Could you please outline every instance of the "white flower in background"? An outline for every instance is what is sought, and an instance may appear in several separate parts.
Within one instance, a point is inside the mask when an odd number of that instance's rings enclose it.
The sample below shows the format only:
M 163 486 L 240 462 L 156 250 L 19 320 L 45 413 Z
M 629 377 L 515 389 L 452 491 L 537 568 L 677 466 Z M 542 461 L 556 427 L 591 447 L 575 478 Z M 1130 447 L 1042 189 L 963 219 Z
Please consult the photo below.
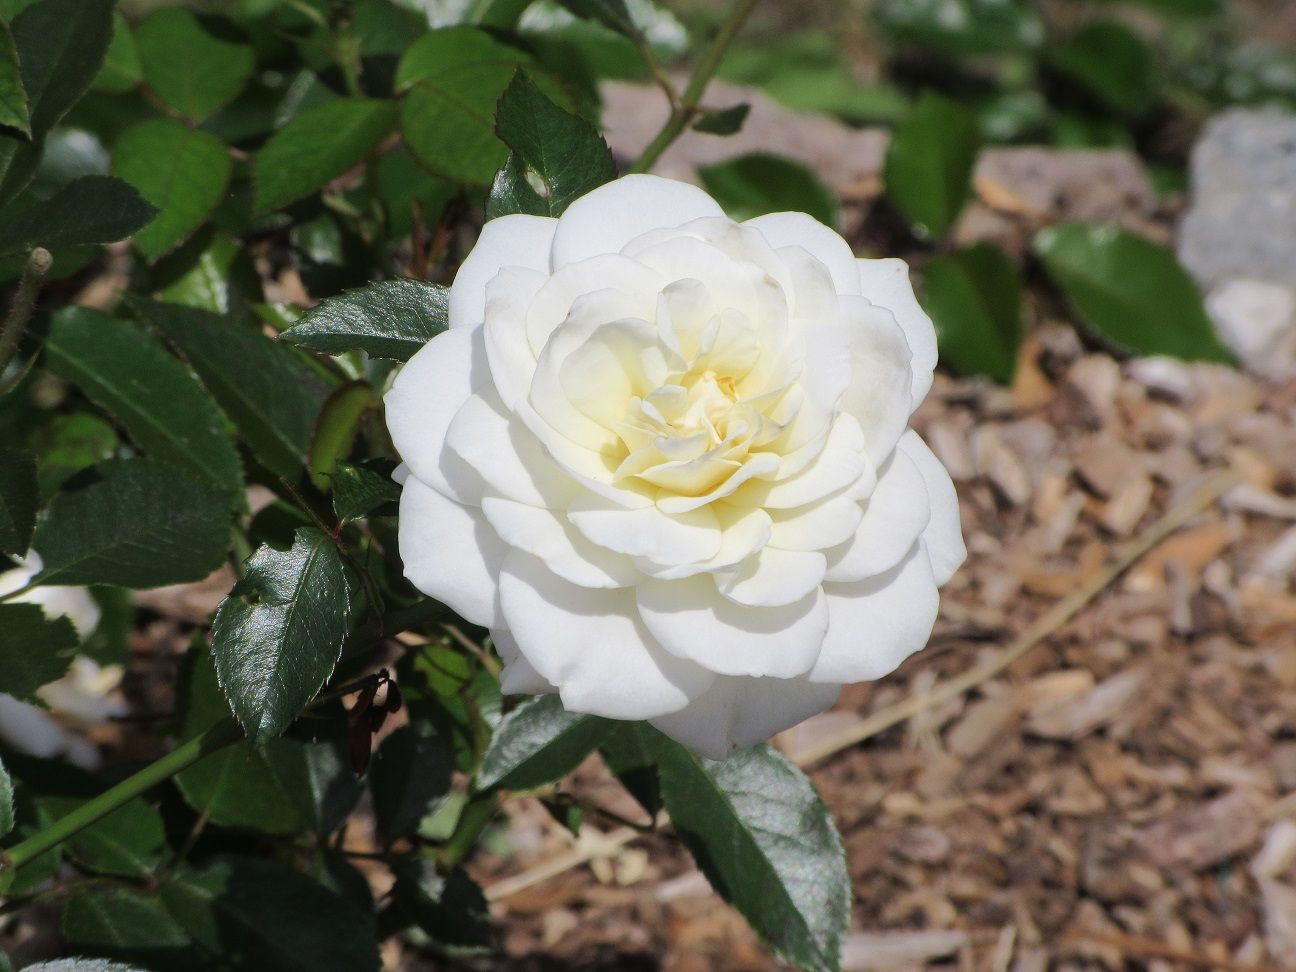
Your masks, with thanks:
M 955 490 L 941 465 L 907 423 L 930 387 L 937 343 L 900 260 L 857 260 L 840 236 L 803 213 L 778 213 L 736 224 L 705 192 L 653 176 L 627 176 L 578 199 L 559 220 L 517 215 L 490 221 L 456 277 L 449 299 L 450 327 L 407 362 L 386 398 L 388 426 L 404 462 L 399 545 L 410 581 L 490 632 L 506 664 L 501 685 L 509 692 L 558 692 L 567 709 L 651 724 L 712 757 L 759 741 L 832 705 L 843 683 L 879 678 L 925 644 L 937 614 L 938 589 L 965 559 Z
M 49 708 L 49 712 L 0 693 L 0 740 L 19 752 L 42 758 L 64 757 L 83 768 L 94 768 L 100 763 L 99 753 L 76 731 L 97 726 L 127 711 L 123 702 L 113 694 L 124 676 L 120 665 L 101 666 L 87 657 L 76 657 L 65 676 L 38 689 L 37 694 Z M 79 587 L 41 586 L 16 597 L 13 601 L 40 604 L 47 618 L 67 616 L 83 639 L 94 631 L 102 613 L 87 589 Z M 39 556 L 33 552 L 16 567 L 0 574 L 0 594 L 8 594 L 21 588 L 43 568 Z

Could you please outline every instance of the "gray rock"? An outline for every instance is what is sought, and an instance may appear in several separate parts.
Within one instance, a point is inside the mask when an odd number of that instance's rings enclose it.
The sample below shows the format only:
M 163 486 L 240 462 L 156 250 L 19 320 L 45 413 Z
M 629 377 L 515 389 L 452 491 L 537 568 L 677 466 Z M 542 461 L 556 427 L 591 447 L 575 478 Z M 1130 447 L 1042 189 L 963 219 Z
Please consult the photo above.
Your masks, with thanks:
M 1181 227 L 1178 250 L 1181 261 L 1206 289 L 1236 278 L 1265 281 L 1296 288 L 1296 114 L 1275 108 L 1259 110 L 1232 110 L 1212 119 L 1193 152 L 1191 164 L 1192 200 Z

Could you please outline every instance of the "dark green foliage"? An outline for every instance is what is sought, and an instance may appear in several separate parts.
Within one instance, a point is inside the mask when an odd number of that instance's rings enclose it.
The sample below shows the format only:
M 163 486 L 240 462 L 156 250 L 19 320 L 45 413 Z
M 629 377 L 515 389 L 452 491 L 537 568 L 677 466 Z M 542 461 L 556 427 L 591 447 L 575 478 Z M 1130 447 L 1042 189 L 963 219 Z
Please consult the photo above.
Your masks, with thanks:
M 448 325 L 447 288 L 408 279 L 394 279 L 380 282 L 327 299 L 308 311 L 281 336 L 281 340 L 312 350 L 332 354 L 359 349 L 374 357 L 405 361 Z
M 9 448 L 0 448 L 0 553 L 19 557 L 27 551 L 34 528 L 39 496 L 35 457 L 27 452 Z
M 66 617 L 47 619 L 38 605 L 23 603 L 0 603 L 0 691 L 32 704 L 43 705 L 34 693 L 38 688 L 61 677 L 67 670 L 79 639 L 75 628 Z
M 933 260 L 923 271 L 924 304 L 936 328 L 943 360 L 957 371 L 973 374 L 986 374 L 1002 383 L 1010 382 L 1015 371 L 1018 347 L 1022 339 L 1021 288 L 1016 269 L 1005 253 L 990 244 L 979 244 Z

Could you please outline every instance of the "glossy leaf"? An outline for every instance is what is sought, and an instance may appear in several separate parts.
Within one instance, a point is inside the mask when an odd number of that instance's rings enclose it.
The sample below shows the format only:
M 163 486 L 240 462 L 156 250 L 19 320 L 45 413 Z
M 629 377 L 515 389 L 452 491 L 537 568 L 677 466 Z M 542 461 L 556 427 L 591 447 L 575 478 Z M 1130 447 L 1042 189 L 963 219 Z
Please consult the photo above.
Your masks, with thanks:
M 45 707 L 35 694 L 38 688 L 63 676 L 68 669 L 79 638 L 75 628 L 68 618 L 46 619 L 40 607 L 34 604 L 6 602 L 0 604 L 0 692 L 32 704 Z
M 207 30 L 195 14 L 185 8 L 172 7 L 157 10 L 137 27 L 136 38 L 144 80 L 167 104 L 189 118 L 199 122 L 236 96 L 252 74 L 254 63 L 253 51 L 249 45 L 228 40 Z
M 35 458 L 29 453 L 15 449 L 0 447 L 0 553 L 21 557 L 28 550 L 35 525 L 39 496 Z
M 196 308 L 134 299 L 130 304 L 145 323 L 159 330 L 187 359 L 226 414 L 230 417 L 258 460 L 276 475 L 298 479 L 305 465 L 317 415 L 329 391 L 312 367 L 293 349 L 266 337 L 258 328 Z
M 656 765 L 656 732 L 644 722 L 626 722 L 618 725 L 599 745 L 599 751 L 607 768 L 622 784 L 653 819 L 662 808 L 661 792 Z
M 158 211 L 130 185 L 119 179 L 102 176 L 86 176 L 75 180 L 47 200 L 31 204 L 9 217 L 0 228 L 0 255 L 24 253 L 39 244 L 56 253 L 67 247 L 109 243 L 125 238 L 150 222 Z
M 1126 27 L 1113 22 L 1093 22 L 1085 25 L 1069 37 L 1049 49 L 1047 61 L 1053 69 L 1081 85 L 1113 110 L 1133 115 L 1143 114 L 1153 107 L 1159 94 L 1158 71 L 1152 51 L 1143 40 Z
M 17 47 L 33 136 L 39 138 L 49 131 L 81 97 L 100 69 L 112 35 L 112 0 L 41 0 L 23 10 L 12 22 L 12 33 Z
M 838 203 L 835 195 L 813 171 L 795 161 L 766 153 L 751 153 L 731 160 L 701 167 L 698 173 L 706 189 L 733 219 L 741 221 L 769 213 L 789 211 L 805 212 L 827 226 L 834 227 L 838 222 Z
M 339 521 L 344 522 L 374 515 L 395 515 L 395 504 L 400 499 L 401 487 L 391 478 L 391 463 L 381 460 L 372 460 L 360 466 L 345 464 L 339 465 L 330 478 L 334 511 Z
M 446 742 L 421 726 L 408 724 L 398 729 L 384 740 L 373 757 L 368 772 L 378 833 L 387 842 L 414 832 L 423 818 L 436 810 L 450 790 L 452 765 Z
M 198 956 L 187 933 L 169 915 L 156 892 L 149 893 L 118 886 L 83 888 L 74 891 L 67 900 L 62 919 L 62 933 L 69 946 L 75 951 L 122 961 L 137 962 L 141 967 L 167 972 L 193 968 Z
M 0 125 L 16 129 L 28 137 L 32 134 L 26 94 L 23 87 L 17 47 L 8 24 L 0 21 Z
M 13 781 L 4 763 L 0 760 L 0 838 L 6 836 L 13 830 L 15 822 Z
M 1036 235 L 1033 246 L 1051 277 L 1058 284 L 1085 323 L 1109 342 L 1131 353 L 1143 355 L 1165 354 L 1192 360 L 1232 362 L 1232 355 L 1220 342 L 1205 311 L 1200 291 L 1170 249 L 1113 226 L 1071 223 L 1045 229 Z
M 886 158 L 884 175 L 888 194 L 923 234 L 930 236 L 942 236 L 952 227 L 967 197 L 979 142 L 975 118 L 966 108 L 934 92 L 925 91 L 910 114 L 894 133 Z
M 478 790 L 497 788 L 520 790 L 532 789 L 558 779 L 575 769 L 601 742 L 612 730 L 613 724 L 598 717 L 566 712 L 557 695 L 544 695 L 520 704 L 501 721 L 484 756 L 474 784 Z
M 344 564 L 330 537 L 312 527 L 297 530 L 292 548 L 283 552 L 264 545 L 244 564 L 244 575 L 220 606 L 213 625 L 212 651 L 219 681 L 238 720 L 254 740 L 261 741 L 281 733 L 325 683 L 340 656 L 348 628 L 350 597 Z
M 330 101 L 303 112 L 272 136 L 257 154 L 254 165 L 257 212 L 264 213 L 283 206 L 322 187 L 357 165 L 395 125 L 395 109 L 390 102 L 359 98 L 349 98 Z
M 781 955 L 803 969 L 832 970 L 839 968 L 842 939 L 850 918 L 851 886 L 841 840 L 829 814 L 808 779 L 786 758 L 764 745 L 737 752 L 720 762 L 704 759 L 661 736 L 658 759 L 663 797 L 674 827 L 717 892 L 739 910 L 758 933 Z
M 136 188 L 158 211 L 157 216 L 135 235 L 135 244 L 148 258 L 155 259 L 174 248 L 206 221 L 225 194 L 232 168 L 228 150 L 218 138 L 170 119 L 156 119 L 133 126 L 120 136 L 113 155 L 113 173 Z
M 402 278 L 379 282 L 326 299 L 307 311 L 299 321 L 281 335 L 280 340 L 319 352 L 334 354 L 359 349 L 374 357 L 406 361 L 425 344 L 448 326 L 448 289 L 442 286 Z
M 511 79 L 517 66 L 527 60 L 526 55 L 473 28 L 462 26 L 431 31 L 407 50 L 397 69 L 397 88 L 404 91 L 399 122 L 407 145 L 418 160 L 431 171 L 450 179 L 486 186 L 508 157 L 506 148 L 495 135 L 494 122 L 496 104 Z
M 575 199 L 617 177 L 616 167 L 606 142 L 592 124 L 552 103 L 526 74 L 518 69 L 501 97 L 496 112 L 495 132 L 513 153 L 504 169 L 495 178 L 487 205 L 487 218 L 518 212 L 544 216 L 560 216 Z M 528 173 L 540 182 L 543 189 L 539 191 L 528 181 Z
M 184 865 L 161 887 L 161 896 L 168 912 L 210 959 L 227 964 L 243 956 L 260 972 L 377 972 L 379 962 L 370 917 L 336 894 L 301 873 L 284 866 L 256 858 L 231 856 L 212 859 L 200 866 Z
M 197 378 L 166 350 L 161 341 L 135 324 L 86 307 L 66 307 L 55 313 L 46 342 L 46 363 L 51 370 L 79 386 L 89 399 L 119 420 L 148 455 L 190 472 L 241 504 L 243 480 L 240 460 L 217 408 Z
M 399 910 L 438 946 L 460 952 L 477 952 L 493 948 L 496 938 L 487 902 L 481 889 L 461 868 L 456 868 L 447 875 L 441 875 L 429 861 L 406 861 L 396 868 L 395 900 Z
M 1015 370 L 1018 347 L 1022 339 L 1021 288 L 1016 269 L 1006 255 L 994 245 L 982 243 L 932 260 L 923 271 L 924 305 L 936 327 L 942 361 L 964 374 L 985 374 L 1002 383 L 1011 382 Z
M 53 498 L 32 542 L 44 560 L 44 569 L 37 579 L 39 583 L 67 585 L 108 585 L 142 589 L 203 579 L 222 562 L 228 538 L 229 516 L 226 497 L 192 476 L 143 458 L 103 462 L 68 484 Z

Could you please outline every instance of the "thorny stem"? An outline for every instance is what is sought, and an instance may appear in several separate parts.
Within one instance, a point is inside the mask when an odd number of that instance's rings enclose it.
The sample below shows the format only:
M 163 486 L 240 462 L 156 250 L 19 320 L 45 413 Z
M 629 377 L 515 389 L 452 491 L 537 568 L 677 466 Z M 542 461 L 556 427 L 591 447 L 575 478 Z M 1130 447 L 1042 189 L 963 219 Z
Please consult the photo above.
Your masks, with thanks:
M 0 375 L 2 375 L 15 356 L 33 311 L 42 283 L 52 264 L 52 257 L 49 251 L 42 247 L 35 247 L 28 258 L 8 317 L 0 328 Z
M 83 804 L 42 830 L 0 855 L 0 886 L 5 885 L 17 869 L 68 839 L 114 810 L 211 754 L 244 738 L 242 730 L 232 717 L 223 720 L 115 786 Z
M 758 0 L 736 0 L 716 36 L 698 64 L 678 104 L 674 106 L 664 126 L 645 149 L 638 161 L 629 169 L 631 173 L 646 173 L 666 150 L 679 136 L 695 115 L 707 85 L 719 67 L 727 50 Z

